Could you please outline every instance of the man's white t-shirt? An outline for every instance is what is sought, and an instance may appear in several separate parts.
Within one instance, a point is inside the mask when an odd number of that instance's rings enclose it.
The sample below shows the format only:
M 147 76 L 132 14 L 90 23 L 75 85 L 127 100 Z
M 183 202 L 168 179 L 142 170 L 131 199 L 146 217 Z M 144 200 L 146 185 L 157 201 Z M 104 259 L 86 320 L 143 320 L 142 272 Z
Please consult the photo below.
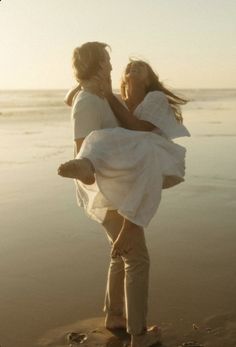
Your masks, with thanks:
M 75 100 L 72 110 L 72 115 L 74 136 L 74 140 L 86 137 L 91 131 L 96 130 L 108 128 L 113 128 L 119 126 L 118 121 L 113 113 L 107 100 L 100 97 L 96 95 L 86 91 L 80 91 Z
M 73 136 L 74 140 L 84 138 L 88 135 L 95 130 L 110 128 L 114 128 L 120 126 L 120 125 L 109 105 L 108 101 L 96 95 L 86 91 L 81 90 L 78 94 L 73 105 L 72 111 L 73 131 Z M 84 207 L 88 206 L 90 199 L 89 197 L 98 195 L 98 190 L 96 182 L 92 185 L 88 186 L 83 185 L 79 180 L 75 180 L 76 190 L 76 194 L 77 202 L 79 206 Z M 100 200 L 106 201 L 107 208 L 101 209 L 100 213 L 101 217 L 100 219 L 93 217 L 99 222 L 104 219 L 107 209 L 114 209 L 106 199 L 100 194 L 99 197 Z M 76 145 L 74 141 L 74 157 L 77 154 Z

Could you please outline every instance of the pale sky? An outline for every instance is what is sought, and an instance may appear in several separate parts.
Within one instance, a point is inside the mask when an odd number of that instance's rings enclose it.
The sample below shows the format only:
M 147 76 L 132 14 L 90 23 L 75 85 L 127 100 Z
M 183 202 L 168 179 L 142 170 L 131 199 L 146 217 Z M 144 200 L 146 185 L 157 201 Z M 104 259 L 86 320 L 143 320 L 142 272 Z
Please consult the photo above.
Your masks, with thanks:
M 83 0 L 0 0 L 0 25 L 1 29 L 0 40 L 0 89 L 31 89 L 52 88 L 59 89 L 68 88 L 75 83 L 71 66 L 71 59 L 73 48 L 87 41 L 100 41 L 108 43 L 112 47 L 111 58 L 113 68 L 112 77 L 114 89 L 119 86 L 120 77 L 130 56 L 139 57 L 149 62 L 167 86 L 175 88 L 236 88 L 236 0 Z

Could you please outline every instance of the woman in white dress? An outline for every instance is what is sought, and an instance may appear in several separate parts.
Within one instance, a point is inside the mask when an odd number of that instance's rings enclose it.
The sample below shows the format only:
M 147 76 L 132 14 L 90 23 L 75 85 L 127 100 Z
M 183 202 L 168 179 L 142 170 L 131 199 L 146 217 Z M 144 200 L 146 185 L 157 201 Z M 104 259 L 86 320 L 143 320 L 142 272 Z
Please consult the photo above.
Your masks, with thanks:
M 148 225 L 158 208 L 161 198 L 162 189 L 171 187 L 184 181 L 185 169 L 185 148 L 173 142 L 172 139 L 183 136 L 191 136 L 184 126 L 179 105 L 186 103 L 184 99 L 178 97 L 165 88 L 149 65 L 142 61 L 130 61 L 125 72 L 121 87 L 121 99 L 119 100 L 112 92 L 110 81 L 107 77 L 103 78 L 104 69 L 99 69 L 96 74 L 97 78 L 97 92 L 93 85 L 90 91 L 88 80 L 84 81 L 78 78 L 82 88 L 79 94 L 86 92 L 94 93 L 101 98 L 105 97 L 119 122 L 120 126 L 113 128 L 94 130 L 84 139 L 80 150 L 75 159 L 61 165 L 58 170 L 60 176 L 74 178 L 79 191 L 83 206 L 90 217 L 102 223 L 109 233 L 112 245 L 111 260 L 104 311 L 110 311 L 125 318 L 125 323 L 127 330 L 131 335 L 131 347 L 149 346 L 158 340 L 160 331 L 156 326 L 148 330 L 146 326 L 149 264 L 149 257 L 145 242 L 144 229 Z M 123 294 L 125 298 L 125 315 L 122 309 Z M 121 293 L 122 285 L 126 293 Z M 109 223 L 113 225 L 109 231 Z
M 180 110 L 178 106 L 186 102 L 182 99 L 177 97 L 165 88 L 159 81 L 157 76 L 148 64 L 140 60 L 130 62 L 126 69 L 122 83 L 120 100 L 112 93 L 111 84 L 103 80 L 100 80 L 104 95 L 108 101 L 115 115 L 123 128 L 117 127 L 112 129 L 96 130 L 90 133 L 85 140 L 76 159 L 61 165 L 59 169 L 59 175 L 66 177 L 75 178 L 87 185 L 96 183 L 96 187 L 92 187 L 93 193 L 87 206 L 87 213 L 102 223 L 107 208 L 111 205 L 124 217 L 138 225 L 146 227 L 155 213 L 160 202 L 162 188 L 169 188 L 184 181 L 185 169 L 185 148 L 173 142 L 172 139 L 183 136 L 191 136 L 184 125 Z M 85 160 L 80 158 L 88 158 L 92 166 Z M 131 96 L 135 94 L 136 104 Z M 97 195 L 94 195 L 94 188 L 97 189 Z

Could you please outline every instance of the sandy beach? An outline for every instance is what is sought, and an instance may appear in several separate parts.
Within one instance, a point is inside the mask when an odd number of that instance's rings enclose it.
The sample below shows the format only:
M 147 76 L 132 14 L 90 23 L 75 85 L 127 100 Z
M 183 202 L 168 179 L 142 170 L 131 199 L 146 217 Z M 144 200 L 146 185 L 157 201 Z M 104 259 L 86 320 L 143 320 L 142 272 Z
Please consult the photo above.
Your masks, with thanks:
M 1 276 L 0 293 L 0 347 L 36 347 L 40 338 L 50 330 L 84 319 L 104 316 L 102 312 L 110 250 L 110 245 L 101 226 L 90 220 L 76 204 L 74 181 L 57 176 L 57 168 L 59 164 L 73 157 L 72 127 L 70 121 L 70 110 L 62 104 L 64 91 L 18 92 L 1 91 L 0 123 L 1 170 L 0 179 L 1 204 L 0 231 L 1 238 L 0 249 L 1 258 L 0 267 Z M 181 92 L 195 100 L 183 108 L 184 122 L 192 136 L 188 138 L 180 138 L 175 141 L 187 148 L 186 173 L 185 182 L 173 188 L 163 191 L 162 202 L 155 217 L 146 231 L 147 244 L 150 252 L 151 262 L 148 323 L 161 325 L 165 331 L 163 347 L 177 347 L 186 341 L 196 341 L 207 347 L 236 347 L 236 341 L 236 268 L 236 233 L 236 161 L 235 157 L 236 139 L 236 90 L 192 90 Z

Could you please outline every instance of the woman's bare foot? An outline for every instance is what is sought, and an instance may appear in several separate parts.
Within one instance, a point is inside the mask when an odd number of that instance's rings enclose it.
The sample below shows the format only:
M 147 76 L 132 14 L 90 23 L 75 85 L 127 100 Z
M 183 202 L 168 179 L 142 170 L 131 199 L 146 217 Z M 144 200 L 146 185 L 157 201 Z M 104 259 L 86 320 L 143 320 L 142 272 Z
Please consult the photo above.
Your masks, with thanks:
M 148 347 L 159 342 L 161 342 L 161 330 L 160 328 L 156 326 L 151 326 L 153 327 L 149 327 L 145 333 L 141 335 L 131 335 L 131 347 Z
M 58 175 L 64 177 L 77 179 L 84 183 L 84 184 L 89 185 L 93 184 L 95 182 L 95 178 L 94 173 L 95 171 L 93 166 L 90 160 L 86 158 L 81 158 L 83 159 L 77 159 L 71 160 L 65 163 L 60 165 L 58 169 Z
M 105 320 L 105 327 L 108 329 L 126 329 L 126 318 L 122 316 L 116 316 L 108 315 L 107 313 Z

